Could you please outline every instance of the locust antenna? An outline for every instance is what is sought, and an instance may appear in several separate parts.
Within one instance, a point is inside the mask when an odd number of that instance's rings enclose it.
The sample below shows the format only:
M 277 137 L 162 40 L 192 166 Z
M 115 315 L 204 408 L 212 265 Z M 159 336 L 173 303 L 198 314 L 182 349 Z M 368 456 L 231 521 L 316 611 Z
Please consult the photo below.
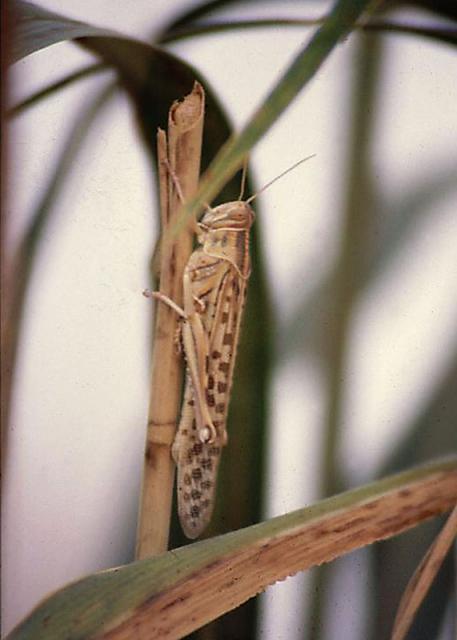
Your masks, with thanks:
M 259 195 L 267 189 L 274 183 L 287 174 L 306 161 L 316 156 L 316 153 L 306 157 L 300 160 L 284 171 L 277 176 L 266 184 L 257 192 L 246 200 L 246 204 L 252 202 Z
M 242 171 L 241 183 L 240 194 L 238 200 L 241 201 L 243 197 L 246 183 L 247 172 L 248 162 L 248 158 L 246 157 L 243 162 Z

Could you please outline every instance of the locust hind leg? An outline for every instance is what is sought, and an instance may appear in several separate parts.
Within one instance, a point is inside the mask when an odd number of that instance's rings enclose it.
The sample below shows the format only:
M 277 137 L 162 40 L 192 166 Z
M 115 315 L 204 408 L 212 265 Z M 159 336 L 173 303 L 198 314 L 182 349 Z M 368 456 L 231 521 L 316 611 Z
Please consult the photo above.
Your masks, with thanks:
M 196 312 L 188 316 L 187 321 L 182 324 L 182 339 L 193 399 L 195 406 L 195 414 L 200 442 L 204 444 L 214 442 L 217 436 L 217 431 L 211 416 L 207 399 L 209 358 L 208 353 L 209 347 L 207 334 L 205 332 L 200 315 Z
M 202 323 L 200 315 L 196 313 L 188 314 L 171 299 L 161 292 L 145 290 L 142 295 L 155 298 L 166 304 L 171 308 L 185 321 L 181 330 L 181 335 L 189 373 L 192 381 L 196 415 L 199 429 L 199 438 L 201 443 L 213 443 L 217 435 L 217 431 L 212 421 L 204 394 L 207 387 L 207 379 L 208 349 L 207 338 Z M 205 304 L 201 300 L 199 304 Z

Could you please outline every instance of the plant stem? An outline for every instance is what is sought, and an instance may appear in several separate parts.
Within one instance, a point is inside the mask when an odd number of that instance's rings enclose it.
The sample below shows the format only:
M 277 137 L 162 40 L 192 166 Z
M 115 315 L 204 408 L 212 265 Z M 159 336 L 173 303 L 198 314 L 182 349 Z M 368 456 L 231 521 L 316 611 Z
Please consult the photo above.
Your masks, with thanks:
M 171 446 L 175 435 L 181 400 L 182 372 L 182 359 L 176 350 L 176 334 L 178 327 L 178 315 L 166 305 L 158 303 L 155 321 L 149 410 L 143 476 L 143 484 L 138 525 L 136 557 L 140 559 L 166 551 L 168 546 L 175 467 L 171 454 Z M 204 93 L 201 85 L 195 83 L 193 90 L 182 102 L 175 102 L 169 111 L 168 140 L 164 131 L 159 130 L 157 138 L 162 234 L 160 264 L 160 291 L 182 306 L 182 278 L 185 265 L 192 250 L 193 234 L 193 219 L 189 220 L 186 226 L 177 239 L 170 239 L 170 230 L 175 225 L 176 217 L 182 205 L 177 189 L 178 183 L 185 201 L 197 191 L 199 177 L 204 114 Z M 170 169 L 178 182 L 171 180 Z

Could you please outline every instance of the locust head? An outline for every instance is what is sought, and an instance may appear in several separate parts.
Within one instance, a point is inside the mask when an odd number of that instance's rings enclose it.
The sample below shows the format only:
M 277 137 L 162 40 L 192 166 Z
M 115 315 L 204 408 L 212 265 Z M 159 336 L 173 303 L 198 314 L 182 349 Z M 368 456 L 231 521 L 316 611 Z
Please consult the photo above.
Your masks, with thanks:
M 249 230 L 253 223 L 255 218 L 254 212 L 252 208 L 248 203 L 241 201 L 232 201 L 234 202 L 225 203 L 207 210 L 203 216 L 198 226 L 203 235 L 214 232 L 227 231 Z

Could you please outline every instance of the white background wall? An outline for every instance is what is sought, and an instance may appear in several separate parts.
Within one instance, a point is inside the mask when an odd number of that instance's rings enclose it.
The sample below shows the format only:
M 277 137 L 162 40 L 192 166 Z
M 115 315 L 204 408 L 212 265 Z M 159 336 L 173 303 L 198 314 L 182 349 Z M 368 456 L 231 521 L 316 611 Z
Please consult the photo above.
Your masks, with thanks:
M 77 162 L 43 240 L 27 303 L 4 482 L 3 517 L 3 620 L 5 633 L 46 594 L 85 574 L 131 560 L 133 550 L 147 408 L 150 305 L 140 294 L 148 282 L 148 261 L 156 233 L 148 162 L 140 147 L 128 101 L 122 94 L 97 123 Z M 355 480 L 362 482 L 376 469 L 401 436 L 402 429 L 425 403 L 456 344 L 457 190 L 437 201 L 433 216 L 421 218 L 411 240 L 358 306 L 347 373 L 349 381 L 344 438 L 345 463 Z M 270 280 L 277 312 L 283 326 L 293 310 L 293 292 L 297 282 L 314 282 L 326 272 L 338 246 L 344 150 L 349 122 L 348 103 L 354 47 L 351 39 L 338 47 L 317 77 L 251 154 L 259 186 L 304 156 L 314 152 L 318 156 L 275 185 L 261 200 L 261 215 Z M 451 48 L 412 38 L 389 36 L 381 90 L 383 98 L 374 147 L 377 187 L 388 199 L 407 191 L 437 168 L 457 165 L 457 85 L 449 80 L 457 75 L 457 60 Z M 271 453 L 268 516 L 284 513 L 314 500 L 316 463 L 323 408 L 323 391 L 312 363 L 305 369 L 287 361 L 275 374 L 271 403 L 275 428 Z M 238 128 L 246 121 L 311 31 L 278 29 L 209 36 L 177 45 L 171 49 L 197 67 L 211 83 Z M 98 77 L 81 81 L 14 120 L 12 125 L 11 206 L 15 225 L 12 240 L 18 237 L 40 196 L 76 114 L 104 80 Z M 142 38 L 177 9 L 193 4 L 179 1 L 41 0 L 42 7 Z M 92 59 L 72 44 L 58 44 L 14 65 L 14 102 Z M 300 576 L 267 590 L 261 638 L 300 638 L 302 601 Z M 352 637 L 357 637 L 356 621 L 348 622 Z M 309 16 L 308 5 L 302 5 L 300 15 Z

